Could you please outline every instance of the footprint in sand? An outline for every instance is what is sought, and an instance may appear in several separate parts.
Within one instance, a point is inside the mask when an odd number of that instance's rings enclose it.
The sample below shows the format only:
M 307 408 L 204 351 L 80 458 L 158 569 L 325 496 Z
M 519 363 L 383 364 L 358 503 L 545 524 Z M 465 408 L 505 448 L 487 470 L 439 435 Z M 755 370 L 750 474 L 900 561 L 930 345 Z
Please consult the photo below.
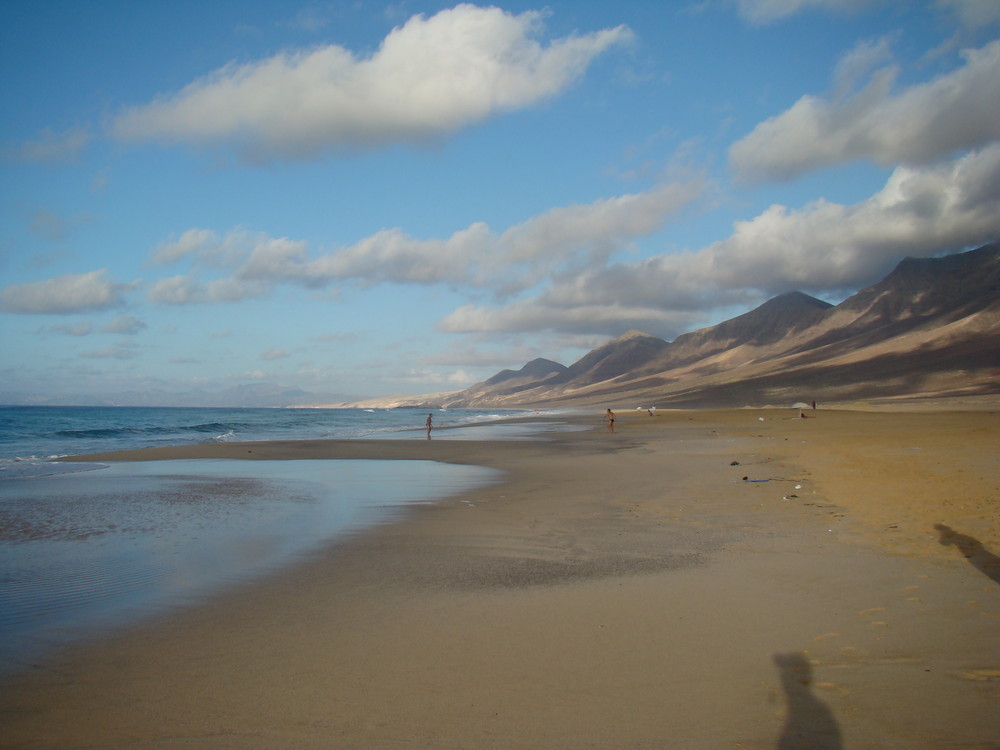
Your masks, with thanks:
M 815 688 L 830 692 L 835 693 L 842 697 L 850 695 L 850 690 L 838 684 L 829 682 L 822 682 L 818 683 L 815 683 Z
M 815 636 L 812 640 L 817 641 L 838 637 L 841 637 L 841 633 L 831 632 L 819 636 Z
M 959 672 L 958 675 L 963 678 L 976 681 L 1000 681 L 1000 669 L 977 669 L 973 670 L 967 670 Z

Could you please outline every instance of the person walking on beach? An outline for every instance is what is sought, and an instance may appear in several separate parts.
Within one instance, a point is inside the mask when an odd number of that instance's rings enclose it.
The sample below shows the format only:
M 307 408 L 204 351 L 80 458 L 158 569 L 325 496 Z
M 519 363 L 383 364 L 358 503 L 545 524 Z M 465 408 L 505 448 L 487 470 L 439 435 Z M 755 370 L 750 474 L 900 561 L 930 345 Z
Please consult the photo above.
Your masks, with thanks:
M 432 423 L 433 417 L 429 412 L 426 421 L 427 440 L 431 439 Z
M 608 431 L 613 433 L 614 429 L 615 415 L 610 408 L 607 408 L 605 417 L 607 421 Z

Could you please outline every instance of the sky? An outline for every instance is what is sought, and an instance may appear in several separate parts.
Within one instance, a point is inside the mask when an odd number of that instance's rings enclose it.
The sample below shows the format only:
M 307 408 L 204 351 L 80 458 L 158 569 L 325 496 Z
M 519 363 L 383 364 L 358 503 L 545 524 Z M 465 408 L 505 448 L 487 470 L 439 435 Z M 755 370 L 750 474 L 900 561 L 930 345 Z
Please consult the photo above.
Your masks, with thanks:
M 967 250 L 1000 238 L 1000 2 L 993 0 L 558 0 L 482 5 L 416 1 L 230 0 L 8 0 L 0 12 L 0 403 L 185 403 L 243 390 L 300 389 L 329 399 L 455 391 L 541 356 L 567 365 L 614 337 L 634 329 L 666 339 L 742 314 L 777 294 L 798 290 L 834 303 L 879 280 L 902 259 Z

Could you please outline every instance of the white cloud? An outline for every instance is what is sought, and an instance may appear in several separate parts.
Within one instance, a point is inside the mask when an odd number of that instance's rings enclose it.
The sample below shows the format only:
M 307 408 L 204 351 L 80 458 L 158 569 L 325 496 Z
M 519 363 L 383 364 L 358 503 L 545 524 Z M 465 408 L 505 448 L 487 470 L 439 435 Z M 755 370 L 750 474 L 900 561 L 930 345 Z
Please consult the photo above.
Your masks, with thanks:
M 8 312 L 42 314 L 55 314 L 85 312 L 110 309 L 124 304 L 124 294 L 136 284 L 118 284 L 106 278 L 106 268 L 81 274 L 66 274 L 46 280 L 17 285 L 9 285 L 0 291 L 0 309 Z
M 797 210 L 776 204 L 749 221 L 737 222 L 730 237 L 694 252 L 658 256 L 634 263 L 620 263 L 591 269 L 575 277 L 561 279 L 538 296 L 495 308 L 466 305 L 445 318 L 439 327 L 448 332 L 521 331 L 599 332 L 616 335 L 631 327 L 670 337 L 686 330 L 700 311 L 754 301 L 797 289 L 818 293 L 856 288 L 879 280 L 901 256 L 923 256 L 985 244 L 1000 237 L 1000 147 L 1000 143 L 948 163 L 925 167 L 897 167 L 879 193 L 853 207 L 819 199 Z
M 193 275 L 178 275 L 159 280 L 152 285 L 147 293 L 147 300 L 159 304 L 177 305 L 219 302 L 236 302 L 261 296 L 269 290 L 270 284 L 259 281 L 246 281 L 235 278 L 224 278 L 202 283 Z
M 963 67 L 923 84 L 915 85 L 895 96 L 890 93 L 896 71 L 888 68 L 876 72 L 866 87 L 842 99 L 828 100 L 805 95 L 787 111 L 758 125 L 750 134 L 730 147 L 730 162 L 739 176 L 749 180 L 790 179 L 808 171 L 859 159 L 869 159 L 883 165 L 927 163 L 965 149 L 978 148 L 1000 139 L 1000 41 L 995 41 L 980 49 L 965 50 Z
M 183 304 L 208 301 L 203 288 L 198 285 L 191 279 L 182 275 L 178 275 L 155 281 L 146 296 L 150 301 L 161 304 Z
M 311 258 L 306 243 L 238 229 L 223 236 L 206 229 L 187 230 L 178 239 L 159 245 L 153 254 L 156 263 L 192 258 L 205 259 L 205 265 L 230 268 L 231 277 L 204 284 L 198 280 L 199 270 L 157 281 L 149 292 L 150 301 L 172 304 L 233 301 L 261 294 L 278 283 L 293 283 L 316 289 L 341 280 L 352 280 L 368 285 L 383 283 L 447 284 L 458 287 L 484 289 L 501 295 L 519 292 L 555 272 L 569 273 L 596 263 L 602 263 L 613 253 L 628 247 L 629 243 L 661 228 L 673 215 L 703 194 L 702 183 L 695 181 L 687 183 L 665 183 L 646 192 L 601 199 L 591 203 L 556 208 L 497 234 L 484 223 L 475 223 L 443 239 L 417 239 L 397 228 L 382 230 L 354 244 Z
M 566 272 L 606 260 L 611 254 L 627 247 L 630 242 L 658 230 L 677 212 L 702 194 L 701 182 L 665 183 L 647 192 L 602 199 L 590 203 L 556 208 L 512 227 L 497 235 L 482 223 L 474 224 L 444 240 L 416 240 L 395 229 L 381 232 L 355 245 L 319 259 L 309 266 L 309 272 L 317 276 L 359 279 L 369 283 L 383 282 L 446 283 L 489 289 L 499 294 L 510 294 L 532 286 L 541 278 L 560 270 Z
M 419 14 L 391 32 L 371 57 L 362 59 L 340 46 L 330 45 L 306 51 L 284 53 L 265 60 L 242 65 L 231 64 L 175 93 L 122 112 L 114 122 L 114 134 L 124 140 L 154 140 L 202 145 L 232 144 L 252 161 L 310 159 L 330 149 L 377 147 L 398 142 L 417 142 L 447 134 L 500 113 L 526 107 L 560 93 L 583 73 L 593 58 L 610 47 L 632 38 L 625 26 L 539 43 L 542 14 L 532 11 L 513 16 L 499 9 L 461 5 L 426 18 Z
M 843 98 L 855 88 L 858 80 L 883 63 L 891 59 L 891 40 L 888 36 L 877 39 L 864 40 L 856 44 L 854 48 L 842 56 L 838 62 L 834 71 L 835 89 L 834 99 L 838 100 Z
M 220 243 L 217 233 L 211 230 L 193 228 L 186 231 L 178 238 L 161 243 L 154 252 L 150 262 L 156 265 L 164 265 L 172 263 L 192 255 L 200 258 L 207 254 L 215 254 Z
M 167 265 L 185 260 L 194 260 L 194 268 L 190 273 L 163 278 L 152 284 L 146 296 L 153 303 L 177 305 L 216 302 L 235 302 L 264 295 L 276 282 L 294 280 L 311 283 L 302 269 L 307 263 L 307 243 L 283 238 L 272 238 L 263 233 L 237 229 L 222 235 L 212 230 L 193 228 L 182 233 L 179 237 L 159 244 L 151 254 L 150 264 Z M 233 276 L 201 282 L 198 276 L 204 267 L 234 270 Z

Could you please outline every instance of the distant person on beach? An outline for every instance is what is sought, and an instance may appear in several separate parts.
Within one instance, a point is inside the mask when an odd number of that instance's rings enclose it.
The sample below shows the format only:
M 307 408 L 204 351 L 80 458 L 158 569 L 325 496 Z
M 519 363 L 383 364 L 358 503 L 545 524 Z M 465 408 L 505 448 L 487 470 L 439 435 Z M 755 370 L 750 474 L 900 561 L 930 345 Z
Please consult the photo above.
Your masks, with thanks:
M 427 437 L 428 441 L 431 438 L 432 424 L 433 419 L 432 414 L 429 413 L 426 420 L 426 425 Z
M 614 432 L 615 415 L 610 408 L 607 408 L 605 416 L 609 432 Z

